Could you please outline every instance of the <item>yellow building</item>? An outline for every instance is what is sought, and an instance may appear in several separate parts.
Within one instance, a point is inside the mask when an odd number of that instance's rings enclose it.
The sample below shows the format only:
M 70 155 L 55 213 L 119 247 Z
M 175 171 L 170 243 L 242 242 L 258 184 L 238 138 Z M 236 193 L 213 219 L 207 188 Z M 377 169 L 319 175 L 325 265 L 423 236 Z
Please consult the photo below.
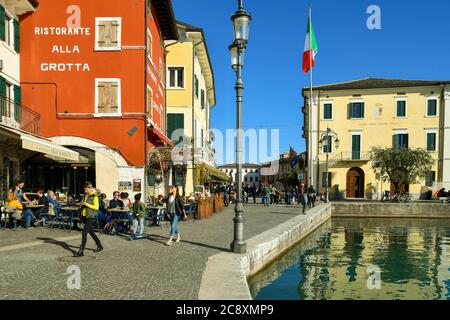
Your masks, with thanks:
M 427 190 L 450 186 L 450 81 L 423 81 L 380 79 L 369 78 L 360 80 L 313 87 L 312 115 L 309 119 L 310 93 L 309 87 L 303 89 L 304 105 L 304 136 L 307 142 L 307 150 L 311 147 L 311 157 L 313 164 L 308 171 L 308 180 L 322 192 L 326 189 L 326 152 L 329 156 L 329 188 L 330 199 L 355 198 L 379 199 L 384 190 L 391 190 L 390 182 L 383 182 L 379 174 L 374 173 L 369 156 L 369 152 L 373 146 L 389 147 L 395 146 L 407 146 L 411 148 L 423 148 L 429 151 L 436 161 L 433 169 L 422 183 L 409 186 L 409 191 L 414 198 L 423 197 Z M 338 149 L 333 140 L 329 151 L 326 146 L 319 147 L 319 139 L 328 127 L 337 134 L 340 144 Z
M 177 22 L 180 36 L 179 43 L 166 43 L 167 79 L 167 128 L 169 138 L 176 143 L 178 148 L 184 151 L 183 161 L 185 172 L 175 170 L 175 183 L 181 186 L 184 184 L 186 188 L 185 193 L 189 194 L 195 190 L 200 192 L 204 184 L 204 176 L 210 174 L 222 175 L 220 171 L 214 169 L 214 154 L 212 144 L 213 137 L 210 132 L 210 118 L 211 110 L 216 104 L 214 76 L 205 36 L 202 29 L 183 23 Z M 182 175 L 186 176 L 183 184 Z

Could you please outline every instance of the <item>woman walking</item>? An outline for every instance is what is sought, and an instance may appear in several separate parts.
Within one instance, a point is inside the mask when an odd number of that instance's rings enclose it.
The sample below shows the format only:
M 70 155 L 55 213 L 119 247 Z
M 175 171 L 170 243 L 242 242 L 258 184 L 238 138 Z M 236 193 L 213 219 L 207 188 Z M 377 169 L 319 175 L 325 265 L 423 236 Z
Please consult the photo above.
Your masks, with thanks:
M 171 220 L 171 231 L 169 240 L 166 244 L 170 247 L 173 243 L 173 240 L 177 235 L 176 242 L 180 242 L 181 238 L 178 229 L 177 224 L 182 216 L 186 220 L 186 215 L 183 202 L 179 194 L 178 187 L 175 185 L 170 188 L 170 193 L 167 204 L 167 210 L 170 216 Z

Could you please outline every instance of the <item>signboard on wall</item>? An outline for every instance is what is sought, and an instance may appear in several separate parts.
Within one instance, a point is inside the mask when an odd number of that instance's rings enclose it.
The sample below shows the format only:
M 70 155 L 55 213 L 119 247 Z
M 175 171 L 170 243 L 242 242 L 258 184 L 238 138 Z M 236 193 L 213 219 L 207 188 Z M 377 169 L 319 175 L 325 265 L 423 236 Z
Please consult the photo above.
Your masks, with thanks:
M 124 192 L 128 191 L 132 191 L 133 187 L 133 183 L 130 181 L 119 181 L 118 190 L 122 192 L 122 191 Z
M 141 192 L 142 190 L 142 180 L 140 179 L 133 179 L 133 192 Z

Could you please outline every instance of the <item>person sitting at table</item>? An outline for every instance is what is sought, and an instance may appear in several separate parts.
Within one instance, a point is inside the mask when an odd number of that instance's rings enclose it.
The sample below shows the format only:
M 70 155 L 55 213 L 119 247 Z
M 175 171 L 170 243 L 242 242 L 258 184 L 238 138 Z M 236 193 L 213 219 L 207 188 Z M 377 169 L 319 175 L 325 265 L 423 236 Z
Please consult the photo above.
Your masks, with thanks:
M 131 206 L 131 200 L 129 198 L 129 194 L 125 192 L 122 192 L 120 195 L 120 199 L 123 201 L 124 205 L 124 207 L 130 208 Z
M 10 191 L 9 193 L 8 191 L 7 198 L 5 204 L 6 207 L 12 207 L 17 209 L 17 216 L 12 218 L 19 220 L 23 217 L 25 217 L 26 221 L 26 229 L 32 229 L 31 223 L 34 216 L 30 209 L 25 210 L 23 204 L 19 201 L 15 192 Z
M 109 209 L 119 208 L 123 209 L 124 207 L 124 203 L 121 199 L 120 201 L 120 195 L 119 191 L 115 191 L 113 194 L 113 199 L 109 201 Z
M 99 195 L 99 208 L 98 217 L 99 221 L 105 222 L 104 223 L 105 225 L 109 223 L 111 219 L 111 216 L 107 214 L 107 211 L 106 206 L 104 201 L 106 198 L 106 194 L 103 193 Z
M 41 214 L 48 214 L 49 212 L 49 203 L 48 199 L 44 196 L 44 191 L 41 189 L 40 188 L 37 192 L 38 200 L 38 205 L 43 205 L 43 207 L 36 210 L 36 216 L 40 219 Z M 42 220 L 37 220 L 39 221 L 35 224 L 39 223 L 41 223 L 44 221 Z
M 158 197 L 155 203 L 158 206 L 164 206 L 165 204 L 164 200 L 164 196 L 160 194 L 159 196 L 158 194 Z
M 53 207 L 54 214 L 57 220 L 59 216 L 61 208 L 61 204 L 58 202 L 56 194 L 51 190 L 48 190 L 47 195 L 46 197 L 50 205 L 51 204 Z

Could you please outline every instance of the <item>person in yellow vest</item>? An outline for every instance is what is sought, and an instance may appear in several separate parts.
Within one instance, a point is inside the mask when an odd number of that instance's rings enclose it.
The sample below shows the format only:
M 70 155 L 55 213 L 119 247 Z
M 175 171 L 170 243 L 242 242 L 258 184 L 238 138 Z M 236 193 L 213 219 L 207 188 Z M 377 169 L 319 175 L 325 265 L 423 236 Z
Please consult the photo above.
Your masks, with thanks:
M 93 229 L 93 225 L 96 221 L 99 209 L 99 200 L 98 196 L 93 187 L 92 183 L 86 182 L 84 189 L 85 195 L 81 203 L 82 209 L 81 214 L 84 221 L 84 228 L 82 234 L 82 242 L 79 250 L 76 256 L 80 257 L 84 255 L 84 250 L 86 245 L 87 239 L 87 234 L 91 235 L 97 246 L 97 249 L 94 251 L 97 253 L 103 250 L 102 244 L 99 239 L 96 235 Z

